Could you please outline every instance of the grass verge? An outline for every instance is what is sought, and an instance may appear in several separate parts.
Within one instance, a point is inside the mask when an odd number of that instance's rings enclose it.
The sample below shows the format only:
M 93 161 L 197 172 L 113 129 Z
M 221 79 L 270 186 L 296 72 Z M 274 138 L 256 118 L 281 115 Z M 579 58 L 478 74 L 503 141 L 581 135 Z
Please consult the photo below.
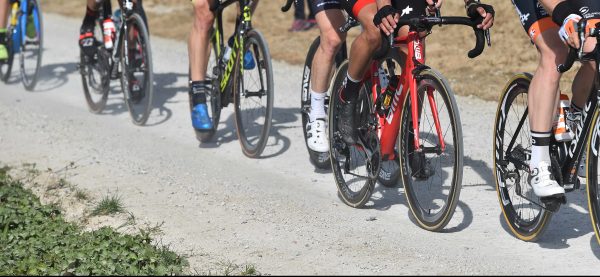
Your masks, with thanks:
M 107 226 L 91 232 L 85 232 L 75 224 L 66 222 L 61 215 L 61 211 L 55 206 L 41 204 L 38 198 L 29 190 L 25 190 L 20 182 L 13 180 L 7 173 L 8 168 L 1 168 L 0 173 L 0 275 L 162 275 L 183 274 L 188 260 L 171 251 L 167 247 L 154 245 L 149 231 L 136 235 L 121 234 Z

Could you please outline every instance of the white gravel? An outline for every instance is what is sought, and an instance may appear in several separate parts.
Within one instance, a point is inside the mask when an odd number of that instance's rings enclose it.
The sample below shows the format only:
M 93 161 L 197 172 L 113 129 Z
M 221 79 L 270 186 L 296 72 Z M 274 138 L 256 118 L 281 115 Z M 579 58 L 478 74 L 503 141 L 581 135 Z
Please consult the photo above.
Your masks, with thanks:
M 0 84 L 0 162 L 15 165 L 25 162 L 36 162 L 39 168 L 61 168 L 73 161 L 79 166 L 70 172 L 70 181 L 90 191 L 97 199 L 110 191 L 122 194 L 127 210 L 152 222 L 164 222 L 165 241 L 180 253 L 188 255 L 193 268 L 201 270 L 218 261 L 255 264 L 260 272 L 274 274 L 599 274 L 600 249 L 593 234 L 583 190 L 568 194 L 568 202 L 552 220 L 551 225 L 539 243 L 526 243 L 514 238 L 507 230 L 502 218 L 493 184 L 492 161 L 492 132 L 496 103 L 461 97 L 458 100 L 464 125 L 465 161 L 463 188 L 457 211 L 446 232 L 433 233 L 422 230 L 411 221 L 402 190 L 378 188 L 369 207 L 361 210 L 348 207 L 338 199 L 332 173 L 315 170 L 309 162 L 302 136 L 299 111 L 300 67 L 274 61 L 276 93 L 272 138 L 267 147 L 264 159 L 250 160 L 243 155 L 235 135 L 231 107 L 225 110 L 216 142 L 199 146 L 192 131 L 188 112 L 187 87 L 187 46 L 181 42 L 152 38 L 158 101 L 148 127 L 136 127 L 131 123 L 117 86 L 103 115 L 94 115 L 87 111 L 76 66 L 78 53 L 76 40 L 80 21 L 49 14 L 45 16 L 46 45 L 42 78 L 35 92 L 26 92 L 16 77 L 7 84 Z

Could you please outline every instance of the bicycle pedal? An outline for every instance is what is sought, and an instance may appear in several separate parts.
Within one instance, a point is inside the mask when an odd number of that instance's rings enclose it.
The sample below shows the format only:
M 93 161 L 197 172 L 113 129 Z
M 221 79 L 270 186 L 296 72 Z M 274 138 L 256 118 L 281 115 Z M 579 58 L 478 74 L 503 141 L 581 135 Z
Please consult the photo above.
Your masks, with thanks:
M 572 191 L 576 188 L 576 184 L 571 184 L 565 183 L 563 186 L 563 187 L 567 193 L 568 192 Z
M 544 209 L 554 213 L 558 212 L 559 209 L 562 204 L 566 204 L 566 197 L 565 195 L 561 195 L 559 196 L 554 196 L 544 197 L 540 199 L 544 206 Z

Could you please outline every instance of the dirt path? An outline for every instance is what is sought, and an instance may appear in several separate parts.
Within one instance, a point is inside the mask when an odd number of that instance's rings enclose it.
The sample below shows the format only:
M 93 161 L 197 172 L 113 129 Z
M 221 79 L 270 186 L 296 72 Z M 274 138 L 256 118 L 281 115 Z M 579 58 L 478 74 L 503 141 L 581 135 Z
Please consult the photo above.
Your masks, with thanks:
M 496 103 L 462 97 L 458 99 L 464 125 L 465 161 L 463 188 L 457 212 L 445 233 L 432 233 L 422 230 L 411 221 L 402 190 L 378 188 L 368 208 L 358 210 L 347 207 L 337 198 L 332 173 L 315 171 L 308 161 L 300 127 L 298 108 L 301 68 L 275 61 L 276 89 L 274 124 L 265 159 L 251 160 L 244 157 L 233 131 L 232 109 L 226 109 L 216 143 L 198 146 L 190 126 L 187 97 L 187 47 L 182 43 L 154 38 L 153 44 L 158 100 L 148 127 L 140 128 L 131 124 L 120 94 L 112 93 L 106 110 L 101 116 L 87 112 L 76 67 L 78 21 L 48 14 L 46 18 L 46 48 L 42 79 L 36 92 L 25 92 L 16 77 L 8 85 L 0 84 L 0 161 L 14 165 L 35 161 L 39 168 L 61 168 L 73 161 L 79 167 L 70 171 L 70 181 L 88 190 L 97 198 L 116 191 L 123 197 L 127 210 L 150 222 L 164 222 L 165 241 L 180 253 L 190 255 L 191 267 L 204 268 L 206 264 L 229 260 L 238 263 L 253 263 L 260 272 L 274 274 L 597 274 L 600 269 L 600 249 L 593 235 L 583 191 L 569 193 L 569 203 L 556 215 L 540 243 L 524 243 L 509 234 L 502 219 L 493 185 L 491 166 L 492 124 Z

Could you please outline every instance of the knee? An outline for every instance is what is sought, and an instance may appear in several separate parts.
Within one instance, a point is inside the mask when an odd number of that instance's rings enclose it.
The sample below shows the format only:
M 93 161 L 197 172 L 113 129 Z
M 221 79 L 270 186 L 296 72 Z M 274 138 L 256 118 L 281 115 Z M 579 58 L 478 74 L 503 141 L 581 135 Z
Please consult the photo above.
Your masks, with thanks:
M 321 35 L 321 40 L 320 47 L 327 55 L 332 56 L 336 53 L 345 39 L 345 35 L 344 34 L 340 34 L 336 32 L 333 30 L 325 32 Z
M 555 76 L 558 78 L 560 74 L 557 70 L 557 66 L 565 62 L 567 58 L 567 54 L 568 52 L 565 47 L 561 45 L 562 46 L 539 48 L 540 56 L 539 69 L 547 74 L 548 77 Z
M 211 28 L 214 18 L 214 14 L 210 10 L 210 6 L 208 0 L 197 0 L 193 2 L 194 10 L 194 23 L 193 25 L 195 29 L 202 30 L 207 30 Z
M 366 28 L 365 28 L 364 32 L 366 36 L 365 37 L 371 49 L 377 49 L 380 47 L 381 43 L 381 34 L 380 29 L 374 26 L 370 26 Z

